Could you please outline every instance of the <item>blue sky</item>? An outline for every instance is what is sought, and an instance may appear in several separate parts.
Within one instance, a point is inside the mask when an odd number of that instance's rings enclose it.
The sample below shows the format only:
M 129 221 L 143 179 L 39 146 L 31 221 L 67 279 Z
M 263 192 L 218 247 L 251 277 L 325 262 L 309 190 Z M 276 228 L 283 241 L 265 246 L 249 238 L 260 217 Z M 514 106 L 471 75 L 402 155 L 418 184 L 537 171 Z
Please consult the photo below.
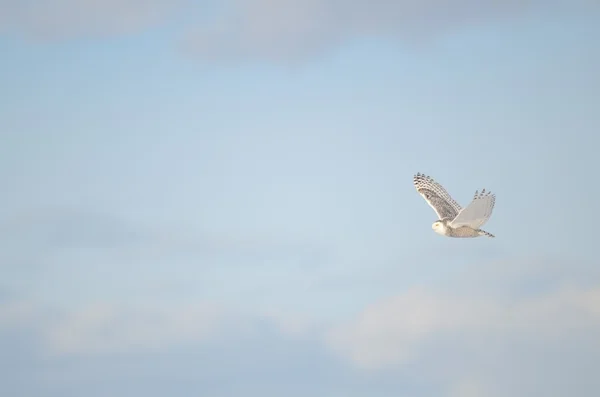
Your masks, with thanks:
M 0 135 L 0 182 L 4 187 L 0 202 L 0 382 L 11 396 L 65 396 L 198 395 L 209 396 L 424 396 L 463 397 L 596 395 L 600 384 L 594 371 L 600 364 L 600 271 L 595 244 L 596 179 L 600 96 L 600 9 L 592 2 L 469 3 L 464 1 L 374 2 L 228 0 L 221 3 L 180 1 L 34 1 L 27 4 L 0 0 Z M 476 189 L 487 188 L 498 195 L 494 214 L 484 229 L 498 236 L 494 239 L 445 239 L 430 230 L 436 215 L 413 189 L 412 176 L 419 171 L 435 177 L 464 206 Z

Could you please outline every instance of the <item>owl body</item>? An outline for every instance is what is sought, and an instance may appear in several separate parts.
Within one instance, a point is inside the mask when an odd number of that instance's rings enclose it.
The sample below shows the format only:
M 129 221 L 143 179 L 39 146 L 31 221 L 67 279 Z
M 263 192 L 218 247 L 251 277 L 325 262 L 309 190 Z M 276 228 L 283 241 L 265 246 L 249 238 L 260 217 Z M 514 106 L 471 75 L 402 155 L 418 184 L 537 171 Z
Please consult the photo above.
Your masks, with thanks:
M 437 233 L 441 235 L 449 237 L 462 238 L 473 238 L 485 235 L 489 237 L 495 237 L 487 232 L 481 229 L 474 229 L 468 226 L 460 226 L 456 228 L 449 226 L 451 219 L 446 218 L 435 222 L 432 225 L 433 230 Z
M 495 236 L 479 228 L 488 221 L 492 213 L 495 203 L 495 195 L 485 191 L 484 189 L 480 192 L 476 191 L 472 201 L 468 206 L 463 209 L 448 193 L 440 184 L 434 181 L 431 177 L 419 173 L 414 176 L 414 184 L 417 191 L 427 202 L 434 210 L 438 216 L 438 220 L 432 224 L 432 229 L 438 234 L 449 237 L 462 238 L 472 238 L 481 236 L 485 236 L 493 238 Z

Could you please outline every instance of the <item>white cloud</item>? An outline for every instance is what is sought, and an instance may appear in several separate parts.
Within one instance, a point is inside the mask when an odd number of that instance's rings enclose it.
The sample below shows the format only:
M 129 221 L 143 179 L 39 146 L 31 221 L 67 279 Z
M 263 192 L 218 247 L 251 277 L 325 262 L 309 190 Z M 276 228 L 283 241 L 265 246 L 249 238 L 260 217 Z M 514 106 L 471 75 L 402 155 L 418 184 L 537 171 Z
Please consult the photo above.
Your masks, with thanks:
M 201 343 L 209 340 L 223 324 L 219 313 L 212 307 L 195 306 L 184 308 L 127 308 L 105 305 L 97 305 L 69 314 L 48 328 L 45 337 L 49 351 L 58 354 L 97 354 L 120 353 L 138 350 L 163 350 L 176 345 Z
M 450 388 L 449 397 L 496 397 L 497 395 L 484 386 L 482 384 L 479 380 L 469 378 L 465 378 L 457 382 Z
M 260 337 L 261 328 L 260 324 L 263 320 L 284 339 L 301 340 L 310 335 L 315 335 L 314 323 L 307 317 L 273 311 L 248 313 L 210 303 L 198 303 L 185 306 L 169 305 L 131 305 L 100 303 L 83 305 L 75 309 L 67 310 L 27 301 L 10 300 L 0 303 L 0 331 L 27 329 L 36 335 L 36 343 L 51 355 L 73 355 L 77 356 L 127 354 L 132 352 L 165 351 L 178 346 L 191 346 L 204 345 L 217 341 L 221 341 L 222 337 Z
M 359 396 L 374 395 L 370 393 L 348 394 L 345 390 L 354 389 L 345 367 L 331 361 L 329 356 L 316 341 L 299 337 L 293 325 L 290 339 L 277 327 L 278 317 L 274 313 L 266 319 L 264 314 L 243 313 L 205 304 L 180 307 L 172 305 L 162 307 L 133 305 L 86 305 L 74 310 L 57 310 L 38 303 L 33 311 L 22 309 L 28 305 L 3 302 L 0 306 L 0 350 L 7 354 L 0 355 L 0 381 L 8 394 L 18 394 L 54 396 L 79 395 L 114 396 L 136 395 L 157 396 L 171 393 L 233 397 L 242 394 L 252 396 L 302 396 L 329 393 Z
M 514 263 L 480 263 L 446 280 L 446 285 L 415 287 L 370 305 L 343 322 L 317 321 L 308 312 L 303 315 L 279 309 L 243 312 L 205 303 L 183 306 L 174 305 L 108 304 L 82 306 L 75 310 L 59 310 L 26 302 L 6 300 L 0 303 L 0 334 L 7 338 L 34 337 L 33 343 L 26 343 L 44 353 L 45 360 L 61 359 L 112 362 L 120 357 L 144 357 L 168 354 L 190 348 L 200 354 L 207 349 L 215 355 L 236 353 L 235 359 L 252 366 L 266 351 L 280 365 L 286 362 L 279 347 L 271 345 L 274 340 L 300 351 L 309 345 L 320 362 L 333 356 L 337 359 L 328 364 L 366 373 L 378 380 L 392 376 L 410 380 L 416 384 L 438 385 L 437 395 L 451 397 L 487 397 L 539 395 L 556 396 L 565 395 L 573 384 L 578 385 L 578 396 L 591 396 L 600 384 L 594 372 L 600 359 L 600 278 L 592 266 L 575 262 L 566 264 L 518 261 Z M 326 369 L 309 360 L 304 365 Z M 348 387 L 338 378 L 336 387 Z
M 458 332 L 466 337 L 473 336 L 517 338 L 530 340 L 534 343 L 559 343 L 566 338 L 573 338 L 582 333 L 600 332 L 600 283 L 592 288 L 581 288 L 566 286 L 544 294 L 512 301 L 500 301 L 484 296 L 466 296 L 441 294 L 434 291 L 414 289 L 368 307 L 352 321 L 332 331 L 328 336 L 328 342 L 339 353 L 360 367 L 374 369 L 406 363 L 415 358 L 421 348 L 441 336 Z M 594 347 L 600 348 L 600 343 Z
M 558 396 L 568 394 L 576 384 L 580 395 L 591 396 L 600 384 L 592 371 L 600 361 L 600 277 L 595 265 L 574 261 L 532 261 L 481 263 L 463 269 L 439 284 L 410 289 L 364 308 L 346 322 L 338 324 L 327 333 L 324 340 L 329 349 L 357 369 L 373 374 L 388 373 L 415 378 L 428 384 L 441 385 L 437 395 L 452 397 L 487 397 L 539 395 Z
M 364 310 L 351 322 L 333 330 L 328 336 L 328 341 L 334 349 L 360 367 L 369 368 L 376 368 L 408 362 L 418 353 L 419 345 L 437 334 L 459 328 L 473 329 L 486 325 L 485 317 L 490 317 L 496 309 L 485 302 L 473 302 L 455 297 L 438 295 L 422 289 L 411 289 L 405 293 L 374 304 Z
M 372 0 L 343 1 L 339 0 L 244 0 L 204 1 L 199 4 L 185 0 L 0 0 L 0 32 L 16 33 L 44 40 L 51 40 L 85 36 L 100 36 L 133 34 L 160 26 L 181 15 L 189 28 L 184 40 L 186 51 L 204 58 L 225 59 L 261 58 L 290 61 L 301 59 L 334 49 L 341 44 L 356 37 L 381 36 L 412 42 L 423 42 L 460 28 L 488 21 L 500 20 L 521 15 L 530 11 L 549 9 L 570 10 L 596 10 L 598 3 L 588 0 L 555 1 L 539 0 Z
M 97 305 L 82 306 L 75 310 L 57 310 L 25 302 L 5 301 L 0 304 L 0 335 L 35 335 L 34 343 L 28 343 L 45 353 L 44 360 L 80 360 L 96 364 L 117 362 L 120 357 L 159 357 L 190 349 L 198 354 L 208 351 L 215 356 L 226 355 L 231 361 L 217 373 L 226 374 L 232 362 L 239 363 L 238 370 L 264 365 L 287 366 L 286 355 L 290 348 L 299 353 L 309 346 L 312 354 L 303 365 L 318 372 L 333 368 L 346 374 L 367 371 L 370 379 L 408 378 L 416 385 L 436 385 L 436 395 L 451 397 L 487 397 L 539 395 L 562 396 L 576 383 L 578 396 L 591 396 L 600 384 L 594 375 L 600 356 L 600 278 L 584 266 L 569 265 L 570 273 L 580 275 L 579 279 L 560 276 L 567 267 L 520 262 L 518 266 L 498 262 L 493 264 L 481 264 L 456 279 L 448 278 L 446 286 L 416 287 L 374 303 L 346 321 L 331 324 L 317 321 L 309 315 L 277 310 L 243 312 L 204 303 L 189 306 Z M 545 288 L 515 289 L 523 280 L 537 279 Z M 384 386 L 375 395 L 388 395 L 401 389 L 401 383 Z M 341 375 L 330 384 L 340 390 L 350 387 Z M 260 387 L 268 388 L 272 381 L 262 377 Z M 486 292 L 491 286 L 505 294 Z M 549 278 L 541 277 L 547 273 L 555 275 Z M 478 288 L 469 288 L 469 284 L 477 284 Z M 263 354 L 271 358 L 262 361 Z
M 281 334 L 293 339 L 296 338 L 302 338 L 320 333 L 321 328 L 310 315 L 304 314 L 285 312 L 281 310 L 268 310 L 262 314 L 262 315 L 274 324 L 281 333 Z
M 533 10 L 541 10 L 561 5 L 561 3 L 538 0 L 419 0 L 371 0 L 345 1 L 335 0 L 233 0 L 210 25 L 197 26 L 189 36 L 188 47 L 195 53 L 204 57 L 220 59 L 237 58 L 269 58 L 279 60 L 295 60 L 329 50 L 354 37 L 379 36 L 398 38 L 410 42 L 422 42 L 454 30 L 483 22 L 518 16 Z M 565 3 L 570 10 L 586 4 L 586 0 Z
M 128 353 L 132 351 L 163 350 L 179 345 L 203 343 L 210 340 L 218 330 L 232 326 L 232 318 L 222 309 L 214 305 L 204 304 L 191 305 L 187 307 L 157 306 L 148 307 L 101 304 L 83 306 L 75 310 L 60 309 L 26 301 L 13 300 L 0 303 L 0 331 L 27 330 L 36 335 L 36 344 L 52 355 L 87 355 Z

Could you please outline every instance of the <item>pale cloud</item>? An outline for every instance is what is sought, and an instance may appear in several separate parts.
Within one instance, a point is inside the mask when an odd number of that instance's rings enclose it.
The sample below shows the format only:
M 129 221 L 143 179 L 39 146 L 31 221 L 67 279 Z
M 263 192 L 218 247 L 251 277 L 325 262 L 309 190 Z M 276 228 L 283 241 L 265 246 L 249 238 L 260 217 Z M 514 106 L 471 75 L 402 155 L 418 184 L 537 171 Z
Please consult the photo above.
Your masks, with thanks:
M 464 378 L 454 383 L 449 389 L 448 397 L 501 397 L 487 386 L 486 386 L 479 380 L 471 378 Z
M 11 299 L 0 302 L 0 333 L 6 335 L 32 335 L 36 338 L 28 344 L 39 349 L 45 360 L 97 360 L 105 358 L 158 356 L 191 349 L 198 352 L 210 351 L 217 356 L 231 353 L 230 346 L 235 345 L 236 359 L 255 369 L 263 354 L 279 357 L 279 346 L 270 347 L 273 339 L 299 351 L 310 345 L 319 361 L 331 357 L 329 364 L 381 379 L 391 376 L 413 379 L 417 383 L 440 386 L 435 395 L 451 397 L 487 397 L 539 395 L 564 396 L 571 384 L 578 384 L 578 395 L 590 397 L 599 385 L 593 374 L 600 360 L 600 278 L 585 265 L 569 264 L 568 271 L 581 277 L 541 278 L 546 273 L 559 275 L 568 268 L 564 265 L 543 265 L 543 261 L 515 261 L 518 265 L 502 262 L 478 264 L 455 278 L 464 280 L 463 285 L 452 278 L 446 278 L 447 287 L 432 285 L 412 288 L 371 304 L 347 320 L 319 321 L 308 313 L 280 310 L 243 311 L 210 302 L 199 302 L 187 305 L 125 304 L 82 304 L 76 308 L 50 308 L 46 305 Z M 530 288 L 527 293 L 514 289 L 523 281 L 535 277 L 545 288 Z M 485 293 L 493 285 L 507 293 Z M 469 283 L 480 284 L 479 288 L 467 288 Z M 342 380 L 337 380 L 336 387 L 346 387 Z M 318 365 L 315 361 L 305 363 L 312 368 Z M 321 372 L 329 367 L 318 367 Z
M 428 0 L 421 1 L 407 0 L 388 1 L 384 0 L 360 0 L 351 2 L 338 0 L 232 0 L 211 23 L 197 27 L 191 32 L 187 42 L 188 49 L 200 56 L 215 59 L 248 58 L 267 58 L 279 60 L 292 61 L 333 49 L 351 38 L 379 36 L 402 40 L 409 43 L 423 42 L 454 30 L 488 21 L 502 20 L 529 12 L 567 5 L 568 9 L 590 8 L 592 4 L 584 0 L 565 2 L 554 2 L 539 0 Z
M 322 325 L 317 323 L 314 318 L 307 314 L 291 313 L 280 310 L 268 310 L 262 313 L 262 316 L 272 322 L 282 334 L 291 339 L 309 337 L 322 331 Z
M 390 373 L 416 377 L 426 382 L 442 385 L 438 395 L 452 397 L 487 397 L 539 395 L 556 396 L 565 395 L 576 384 L 579 396 L 591 395 L 600 385 L 592 371 L 600 361 L 600 342 L 597 337 L 600 332 L 600 277 L 596 264 L 573 261 L 533 259 L 480 263 L 466 267 L 440 284 L 412 288 L 369 305 L 345 322 L 339 323 L 324 335 L 324 341 L 330 350 L 359 370 L 371 373 Z
M 106 356 L 150 352 L 164 352 L 180 346 L 199 346 L 221 341 L 223 336 L 231 338 L 260 336 L 261 330 L 260 323 L 264 321 L 273 329 L 279 332 L 280 337 L 295 340 L 301 340 L 314 334 L 311 321 L 305 316 L 296 316 L 275 311 L 245 313 L 234 308 L 206 302 L 191 304 L 185 306 L 169 305 L 157 305 L 92 303 L 69 309 L 28 301 L 15 299 L 0 303 L 0 333 L 12 330 L 28 330 L 36 336 L 35 344 L 41 348 L 43 353 L 52 356 Z
M 68 310 L 37 303 L 24 310 L 27 305 L 17 301 L 0 303 L 0 346 L 5 353 L 0 358 L 0 381 L 9 393 L 36 396 L 58 396 L 73 395 L 116 396 L 135 395 L 158 396 L 170 393 L 234 397 L 243 394 L 254 396 L 303 396 L 331 392 L 337 395 L 372 396 L 364 383 L 358 393 L 344 366 L 338 365 L 317 342 L 294 334 L 289 337 L 276 326 L 277 318 L 259 313 L 246 313 L 206 303 L 181 306 L 89 304 Z
M 482 327 L 488 326 L 498 309 L 488 302 L 476 301 L 450 296 L 439 295 L 423 289 L 414 288 L 402 294 L 372 305 L 364 310 L 351 322 L 331 331 L 327 338 L 329 343 L 337 352 L 346 357 L 359 367 L 370 369 L 375 369 L 400 363 L 406 363 L 414 359 L 420 345 L 437 334 L 463 328 L 471 330 Z
M 179 345 L 204 343 L 211 340 L 220 328 L 232 325 L 225 311 L 215 305 L 203 304 L 190 305 L 186 307 L 129 306 L 106 304 L 89 304 L 75 309 L 67 310 L 28 301 L 12 300 L 0 304 L 0 332 L 5 331 L 23 329 L 33 332 L 36 336 L 36 344 L 42 348 L 44 353 L 55 355 L 105 355 L 127 353 L 138 351 L 164 350 Z
M 28 37 L 44 40 L 61 39 L 76 36 L 97 36 L 120 35 L 136 33 L 159 25 L 169 20 L 185 4 L 185 0 L 32 0 L 0 0 L 0 31 L 23 34 Z
M 48 351 L 54 354 L 110 354 L 134 351 L 163 350 L 179 345 L 202 343 L 211 339 L 223 324 L 222 313 L 211 307 L 195 306 L 180 308 L 170 308 L 144 307 L 126 308 L 108 305 L 95 305 L 65 315 L 48 326 L 43 335 Z
M 477 336 L 527 339 L 534 343 L 560 343 L 566 338 L 573 338 L 583 333 L 588 335 L 600 331 L 600 283 L 591 288 L 580 288 L 573 286 L 566 286 L 548 293 L 510 301 L 497 301 L 484 295 L 476 296 L 447 295 L 428 290 L 414 289 L 368 307 L 352 321 L 332 331 L 328 336 L 328 341 L 335 350 L 361 368 L 376 369 L 408 363 L 417 357 L 420 349 L 438 337 L 447 334 L 460 333 L 466 337 Z M 600 351 L 600 343 L 590 347 Z
M 182 39 L 186 53 L 206 59 L 237 59 L 253 58 L 292 62 L 327 52 L 354 38 L 380 36 L 413 44 L 427 42 L 448 32 L 482 23 L 507 20 L 532 12 L 548 10 L 587 12 L 598 9 L 598 3 L 590 0 L 426 0 L 422 1 L 406 0 L 359 0 L 350 2 L 338 0 L 225 0 L 221 2 L 205 1 L 197 4 L 188 0 L 29 0 L 0 0 L 0 33 L 18 34 L 43 40 L 54 40 L 86 36 L 99 37 L 140 33 L 178 20 L 178 28 L 185 32 Z

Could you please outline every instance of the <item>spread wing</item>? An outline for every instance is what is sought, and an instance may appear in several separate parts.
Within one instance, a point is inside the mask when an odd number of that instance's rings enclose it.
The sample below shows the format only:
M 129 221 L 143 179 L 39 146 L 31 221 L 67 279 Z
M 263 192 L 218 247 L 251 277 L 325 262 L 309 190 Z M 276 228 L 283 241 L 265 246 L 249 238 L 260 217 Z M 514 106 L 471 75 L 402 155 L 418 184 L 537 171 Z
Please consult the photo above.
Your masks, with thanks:
M 486 193 L 484 188 L 481 193 L 476 191 L 472 202 L 457 215 L 456 218 L 451 221 L 449 225 L 454 228 L 462 226 L 466 226 L 477 229 L 487 222 L 491 216 L 495 203 L 495 194 Z
M 456 202 L 440 184 L 434 181 L 431 177 L 418 173 L 413 177 L 414 185 L 417 191 L 435 211 L 440 219 L 447 218 L 453 219 L 458 215 L 461 210 L 461 206 Z

